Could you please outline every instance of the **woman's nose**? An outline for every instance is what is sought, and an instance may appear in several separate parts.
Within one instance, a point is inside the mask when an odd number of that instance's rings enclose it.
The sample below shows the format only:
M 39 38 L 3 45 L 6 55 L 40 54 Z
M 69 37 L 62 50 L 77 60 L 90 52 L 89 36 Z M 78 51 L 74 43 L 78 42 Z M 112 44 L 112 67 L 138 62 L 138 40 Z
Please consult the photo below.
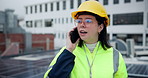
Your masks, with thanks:
M 82 27 L 86 27 L 85 23 L 83 22 L 79 25 Z

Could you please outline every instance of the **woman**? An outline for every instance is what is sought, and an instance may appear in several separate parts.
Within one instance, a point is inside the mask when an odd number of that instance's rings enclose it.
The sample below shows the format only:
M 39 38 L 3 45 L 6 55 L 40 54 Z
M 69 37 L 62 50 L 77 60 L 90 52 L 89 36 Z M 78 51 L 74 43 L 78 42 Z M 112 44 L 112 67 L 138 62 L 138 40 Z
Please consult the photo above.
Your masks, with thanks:
M 72 16 L 75 20 L 76 28 L 70 31 L 68 36 L 67 38 L 67 42 L 66 47 L 63 47 L 50 64 L 49 69 L 45 74 L 44 77 L 45 78 L 48 76 L 50 78 L 127 78 L 127 73 L 125 64 L 121 54 L 116 50 L 111 47 L 108 42 L 107 37 L 107 32 L 106 27 L 108 26 L 109 20 L 106 12 L 104 8 L 99 2 L 95 1 L 86 1 L 79 6 L 78 11 L 72 12 Z M 70 37 L 71 39 L 71 37 L 70 33 L 74 31 L 76 29 L 78 30 L 79 37 L 80 36 L 75 43 L 72 43 Z

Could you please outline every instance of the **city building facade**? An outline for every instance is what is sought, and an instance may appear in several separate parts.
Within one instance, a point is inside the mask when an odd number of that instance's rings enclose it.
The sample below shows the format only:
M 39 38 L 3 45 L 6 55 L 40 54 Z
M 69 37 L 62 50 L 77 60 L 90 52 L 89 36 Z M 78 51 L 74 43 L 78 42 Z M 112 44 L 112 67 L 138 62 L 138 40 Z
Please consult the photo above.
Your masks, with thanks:
M 138 49 L 144 48 L 145 50 L 146 48 L 148 49 L 148 16 L 148 0 L 95 0 L 98 1 L 106 8 L 108 15 L 110 19 L 110 23 L 108 27 L 108 31 L 109 39 L 111 40 L 115 37 L 124 40 L 126 43 L 126 39 L 128 39 L 133 38 L 135 42 L 135 48 Z M 40 33 L 44 34 L 47 33 L 51 33 L 55 35 L 55 43 L 54 41 L 55 48 L 59 48 L 65 45 L 66 43 L 66 36 L 68 31 L 75 27 L 73 20 L 71 16 L 71 12 L 75 11 L 82 2 L 86 1 L 88 0 L 50 0 L 47 2 L 34 4 L 30 5 L 26 5 L 25 8 L 26 15 L 25 16 L 25 26 L 22 27 L 24 27 L 26 31 L 33 33 Z

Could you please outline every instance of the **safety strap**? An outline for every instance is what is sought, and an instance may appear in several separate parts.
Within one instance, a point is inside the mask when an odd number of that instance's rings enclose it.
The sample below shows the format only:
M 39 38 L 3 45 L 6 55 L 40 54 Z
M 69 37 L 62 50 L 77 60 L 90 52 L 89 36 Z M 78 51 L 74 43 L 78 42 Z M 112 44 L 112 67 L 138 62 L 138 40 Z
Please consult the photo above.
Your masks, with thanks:
M 113 61 L 114 69 L 113 78 L 114 78 L 115 74 L 118 70 L 119 62 L 119 51 L 114 48 L 113 49 Z

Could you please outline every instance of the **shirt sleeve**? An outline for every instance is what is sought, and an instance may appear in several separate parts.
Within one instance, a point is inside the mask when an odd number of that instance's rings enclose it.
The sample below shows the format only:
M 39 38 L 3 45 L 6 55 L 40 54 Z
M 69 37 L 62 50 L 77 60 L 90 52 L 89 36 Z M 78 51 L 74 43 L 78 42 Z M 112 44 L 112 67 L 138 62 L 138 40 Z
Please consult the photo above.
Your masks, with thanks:
M 51 78 L 67 78 L 70 74 L 74 66 L 74 61 L 75 57 L 72 53 L 65 49 L 64 49 L 62 53 L 61 53 L 57 59 L 56 63 L 53 65 L 48 74 L 48 77 Z

